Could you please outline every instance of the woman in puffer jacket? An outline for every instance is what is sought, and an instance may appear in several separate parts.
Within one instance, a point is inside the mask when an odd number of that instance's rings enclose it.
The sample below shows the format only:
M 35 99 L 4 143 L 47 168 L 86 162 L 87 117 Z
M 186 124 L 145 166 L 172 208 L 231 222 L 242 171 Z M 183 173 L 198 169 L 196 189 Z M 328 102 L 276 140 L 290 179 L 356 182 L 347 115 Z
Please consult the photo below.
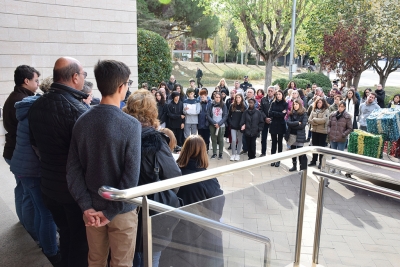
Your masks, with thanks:
M 312 146 L 319 146 L 326 147 L 327 130 L 329 118 L 329 106 L 324 98 L 319 98 L 314 102 L 313 109 L 308 120 L 311 127 L 312 137 Z M 318 158 L 318 154 L 314 153 L 312 160 L 307 166 L 315 166 Z M 318 169 L 320 169 L 323 156 L 321 153 L 319 156 L 319 162 Z
M 289 114 L 287 122 L 288 130 L 288 134 L 296 135 L 296 139 L 295 143 L 291 144 L 289 148 L 294 149 L 303 147 L 306 140 L 306 135 L 305 128 L 307 124 L 308 118 L 306 110 L 302 105 L 302 101 L 297 99 L 293 101 L 293 107 Z M 300 155 L 299 158 L 300 166 L 300 170 L 306 169 L 307 159 L 306 155 Z M 295 156 L 292 159 L 293 166 L 288 170 L 291 172 L 297 170 L 297 160 Z
M 344 151 L 346 143 L 347 138 L 353 129 L 352 118 L 351 114 L 346 111 L 346 101 L 340 101 L 338 106 L 338 110 L 332 113 L 329 117 L 328 127 L 327 130 L 330 142 L 331 148 L 339 150 Z

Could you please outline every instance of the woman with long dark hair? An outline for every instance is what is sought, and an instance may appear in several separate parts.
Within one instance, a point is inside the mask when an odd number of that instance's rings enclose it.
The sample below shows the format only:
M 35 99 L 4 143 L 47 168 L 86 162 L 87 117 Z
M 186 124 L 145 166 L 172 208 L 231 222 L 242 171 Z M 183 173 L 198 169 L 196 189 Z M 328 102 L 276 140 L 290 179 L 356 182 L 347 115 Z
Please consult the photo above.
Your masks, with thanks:
M 165 102 L 164 96 L 162 95 L 161 91 L 157 91 L 155 94 L 156 101 L 157 103 L 158 115 L 158 119 L 160 122 L 161 129 L 166 127 L 167 115 L 167 106 Z
M 325 147 L 326 145 L 327 133 L 327 129 L 329 117 L 329 106 L 324 98 L 317 98 L 314 102 L 313 109 L 308 120 L 311 127 L 312 137 L 312 146 L 320 146 Z M 318 159 L 318 154 L 314 153 L 312 160 L 307 166 L 315 166 Z M 319 154 L 319 163 L 318 167 L 320 170 L 323 156 L 322 154 Z
M 303 147 L 306 140 L 306 135 L 305 128 L 307 124 L 308 120 L 306 109 L 303 107 L 303 103 L 299 99 L 293 101 L 293 107 L 289 114 L 287 122 L 289 137 L 294 134 L 295 136 L 294 142 L 287 145 L 290 145 L 290 149 L 294 149 Z M 300 170 L 306 169 L 307 159 L 305 155 L 302 155 L 297 158 L 299 158 L 300 166 Z M 291 172 L 297 170 L 297 161 L 296 157 L 292 157 L 292 162 L 293 166 L 288 170 Z M 290 138 L 286 141 L 288 142 Z
M 269 108 L 267 117 L 271 119 L 271 124 L 269 129 L 272 141 L 271 154 L 275 154 L 278 148 L 278 153 L 282 152 L 282 145 L 283 137 L 286 131 L 286 124 L 284 119 L 286 115 L 287 111 L 288 105 L 284 99 L 282 90 L 276 91 L 274 100 L 271 104 Z M 280 161 L 271 163 L 271 166 L 280 167 Z
M 228 116 L 228 111 L 225 104 L 222 100 L 222 95 L 217 91 L 214 96 L 214 100 L 210 106 L 207 113 L 207 117 L 210 124 L 209 126 L 212 144 L 213 152 L 211 159 L 215 159 L 217 156 L 217 144 L 219 147 L 219 153 L 218 160 L 222 159 L 224 144 L 224 140 L 225 124 L 227 120 Z
M 347 92 L 347 96 L 345 100 L 346 104 L 346 110 L 352 117 L 352 121 L 353 129 L 358 129 L 356 116 L 357 117 L 359 113 L 359 103 L 356 97 L 354 89 L 349 89 Z
M 363 93 L 363 95 L 361 99 L 361 104 L 365 102 L 366 102 L 367 99 L 369 95 L 372 91 L 370 88 L 366 88 Z
M 220 231 L 204 227 L 186 220 L 181 220 L 174 230 L 171 243 L 175 246 L 167 247 L 163 253 L 161 259 L 161 266 L 207 266 L 220 267 L 224 266 L 222 236 Z M 201 213 L 202 216 L 212 220 L 219 221 L 222 215 L 225 201 L 225 197 L 216 177 L 208 180 L 180 187 L 178 195 L 183 201 L 185 205 L 191 205 L 190 209 L 192 213 Z M 205 143 L 201 136 L 197 135 L 190 135 L 186 140 L 183 146 L 177 162 L 181 170 L 183 175 L 199 172 L 206 170 L 208 166 L 208 157 Z M 214 198 L 211 200 L 207 199 Z
M 236 94 L 234 100 L 234 101 L 230 107 L 229 112 L 228 118 L 230 126 L 231 126 L 231 136 L 232 140 L 231 144 L 232 154 L 230 160 L 231 161 L 239 161 L 240 159 L 240 153 L 242 145 L 242 141 L 243 135 L 241 131 L 241 126 L 240 124 L 241 118 L 243 114 L 246 109 L 243 96 L 240 94 Z

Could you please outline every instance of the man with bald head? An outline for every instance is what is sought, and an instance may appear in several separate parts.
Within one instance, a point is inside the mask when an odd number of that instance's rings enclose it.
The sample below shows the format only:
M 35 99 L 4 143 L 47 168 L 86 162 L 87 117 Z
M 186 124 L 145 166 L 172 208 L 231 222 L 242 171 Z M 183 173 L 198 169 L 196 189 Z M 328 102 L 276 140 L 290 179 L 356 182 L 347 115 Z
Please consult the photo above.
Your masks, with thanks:
M 69 192 L 66 179 L 66 168 L 72 130 L 76 121 L 87 109 L 81 101 L 88 96 L 81 91 L 87 74 L 78 60 L 68 57 L 62 57 L 55 62 L 53 73 L 53 83 L 48 93 L 37 99 L 31 107 L 28 116 L 30 128 L 31 145 L 37 148 L 41 162 L 41 186 L 43 201 L 52 214 L 54 220 L 60 231 L 60 249 L 62 257 L 62 266 L 88 266 L 88 249 L 85 225 L 82 219 L 82 211 Z

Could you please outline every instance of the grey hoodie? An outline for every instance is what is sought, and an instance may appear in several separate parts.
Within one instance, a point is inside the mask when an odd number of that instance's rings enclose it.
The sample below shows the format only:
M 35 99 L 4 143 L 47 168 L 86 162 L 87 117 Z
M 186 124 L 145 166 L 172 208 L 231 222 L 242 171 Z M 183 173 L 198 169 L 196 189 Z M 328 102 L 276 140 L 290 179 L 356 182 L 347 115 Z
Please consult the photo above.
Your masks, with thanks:
M 367 101 L 363 103 L 360 106 L 359 111 L 360 109 L 359 120 L 360 126 L 367 126 L 367 122 L 366 120 L 369 115 L 376 109 L 380 109 L 380 106 L 375 102 L 374 102 L 371 104 L 370 105 Z

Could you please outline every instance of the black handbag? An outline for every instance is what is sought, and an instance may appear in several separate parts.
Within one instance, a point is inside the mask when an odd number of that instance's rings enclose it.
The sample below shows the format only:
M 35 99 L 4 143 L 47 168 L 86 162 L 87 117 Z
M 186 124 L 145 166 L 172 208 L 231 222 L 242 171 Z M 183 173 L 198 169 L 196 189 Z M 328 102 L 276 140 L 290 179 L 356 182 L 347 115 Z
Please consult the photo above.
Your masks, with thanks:
M 154 222 L 153 225 L 152 231 L 154 239 L 153 247 L 156 251 L 160 251 L 164 249 L 170 243 L 172 236 L 173 231 L 178 224 L 180 219 L 172 216 L 167 213 L 162 215 L 162 225 L 160 222 L 161 217 L 157 221 L 157 227 L 154 227 Z M 148 196 L 148 198 L 154 201 L 176 208 L 183 206 L 183 200 L 177 196 L 175 192 L 171 189 L 163 191 Z M 156 182 L 160 181 L 159 174 L 159 167 L 158 162 L 155 156 L 154 167 L 154 181 Z M 159 213 L 151 210 L 149 211 L 151 216 L 158 214 Z

